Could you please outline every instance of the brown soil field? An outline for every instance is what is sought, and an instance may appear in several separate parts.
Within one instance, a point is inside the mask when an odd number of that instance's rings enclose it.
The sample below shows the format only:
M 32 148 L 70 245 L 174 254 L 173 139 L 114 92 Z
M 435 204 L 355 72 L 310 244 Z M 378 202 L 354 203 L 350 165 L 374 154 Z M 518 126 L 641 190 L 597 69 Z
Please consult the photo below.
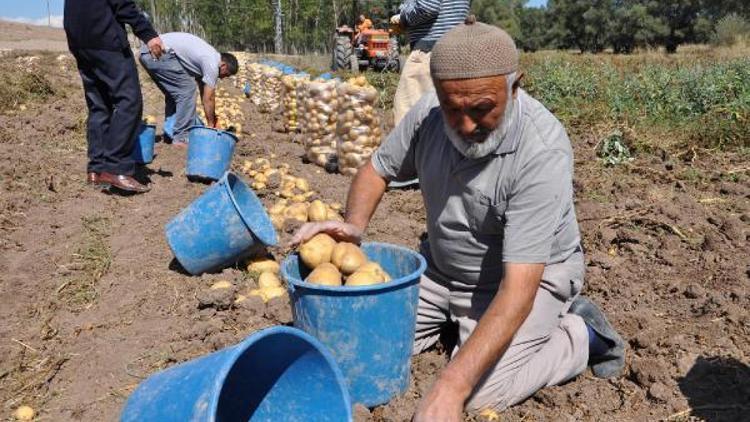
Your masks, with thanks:
M 14 409 L 25 403 L 39 411 L 39 421 L 115 421 L 126 399 L 140 381 L 153 372 L 236 343 L 262 327 L 292 323 L 288 298 L 278 298 L 266 304 L 251 299 L 239 305 L 205 302 L 206 291 L 216 280 L 230 280 L 239 292 L 254 287 L 255 281 L 239 268 L 193 278 L 176 270 L 163 232 L 165 224 L 207 187 L 185 179 L 185 150 L 159 143 L 155 162 L 141 169 L 140 177 L 151 181 L 154 190 L 142 196 L 124 197 L 103 194 L 85 185 L 85 104 L 72 57 L 38 52 L 33 69 L 52 81 L 53 96 L 0 111 L 0 357 L 0 418 L 10 419 Z M 500 415 L 502 421 L 565 420 L 675 420 L 745 421 L 750 410 L 750 246 L 750 177 L 747 156 L 739 152 L 695 151 L 686 159 L 677 159 L 666 153 L 638 155 L 632 163 L 605 168 L 594 154 L 597 139 L 586 133 L 571 133 L 576 153 L 576 203 L 587 259 L 586 294 L 598 302 L 629 344 L 626 369 L 616 380 L 598 380 L 587 372 L 565 385 L 547 388 Z M 327 202 L 344 202 L 350 179 L 302 162 L 303 147 L 289 134 L 278 132 L 280 116 L 261 113 L 245 101 L 243 132 L 234 160 L 237 169 L 245 159 L 264 157 L 290 166 L 294 174 L 305 177 Z M 416 248 L 424 229 L 424 209 L 419 191 L 388 191 L 368 231 L 367 238 Z M 445 346 L 413 358 L 410 390 L 383 407 L 356 410 L 359 421 L 410 421 L 417 402 L 447 361 Z M 147 78 L 142 78 L 147 114 L 160 115 L 163 97 Z M 222 85 L 235 96 L 240 92 L 227 81 Z M 477 416 L 467 416 L 467 420 L 490 420 Z M 289 239 L 289 232 L 282 233 L 282 243 Z

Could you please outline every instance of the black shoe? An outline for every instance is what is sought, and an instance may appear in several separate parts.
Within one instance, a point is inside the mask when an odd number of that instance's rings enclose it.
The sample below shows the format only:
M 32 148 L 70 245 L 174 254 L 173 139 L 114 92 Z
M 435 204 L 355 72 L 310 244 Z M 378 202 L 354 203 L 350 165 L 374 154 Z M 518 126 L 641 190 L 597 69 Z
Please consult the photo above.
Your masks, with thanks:
M 580 294 L 573 302 L 570 308 L 569 313 L 581 316 L 585 323 L 589 326 L 601 337 L 607 342 L 610 347 L 604 354 L 589 357 L 589 363 L 595 376 L 601 378 L 609 378 L 614 377 L 620 374 L 624 367 L 625 361 L 625 344 L 623 340 L 612 325 L 607 320 L 605 316 L 598 306 L 589 299 Z

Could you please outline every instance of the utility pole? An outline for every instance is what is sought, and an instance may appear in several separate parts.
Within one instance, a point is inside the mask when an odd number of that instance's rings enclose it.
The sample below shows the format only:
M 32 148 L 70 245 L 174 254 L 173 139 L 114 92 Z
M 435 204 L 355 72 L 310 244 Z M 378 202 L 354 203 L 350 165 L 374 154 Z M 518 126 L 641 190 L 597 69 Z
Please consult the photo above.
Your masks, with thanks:
M 283 54 L 283 40 L 282 19 L 282 15 L 281 0 L 275 0 L 274 3 L 275 30 L 274 47 L 276 54 Z
M 48 15 L 48 27 L 51 27 L 51 15 L 50 4 L 49 0 L 46 0 Z

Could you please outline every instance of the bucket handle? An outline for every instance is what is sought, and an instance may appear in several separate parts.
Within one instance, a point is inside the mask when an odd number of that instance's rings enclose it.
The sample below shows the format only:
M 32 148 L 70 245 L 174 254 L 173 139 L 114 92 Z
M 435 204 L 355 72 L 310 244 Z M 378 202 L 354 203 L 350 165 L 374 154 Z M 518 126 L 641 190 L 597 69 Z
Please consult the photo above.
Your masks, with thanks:
M 189 126 L 188 131 L 190 131 L 194 129 L 208 129 L 214 131 L 218 134 L 218 133 L 225 134 L 229 135 L 234 140 L 235 144 L 239 142 L 240 139 L 235 132 L 231 131 L 214 128 L 206 126 L 198 125 L 194 125 L 190 127 Z

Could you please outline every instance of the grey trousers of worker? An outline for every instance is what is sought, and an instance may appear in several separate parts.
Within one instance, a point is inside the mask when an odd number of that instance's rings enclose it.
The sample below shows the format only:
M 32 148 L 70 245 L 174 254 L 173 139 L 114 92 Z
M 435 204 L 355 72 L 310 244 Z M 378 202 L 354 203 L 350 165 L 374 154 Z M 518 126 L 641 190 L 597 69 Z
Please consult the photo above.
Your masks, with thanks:
M 172 140 L 179 142 L 187 142 L 188 136 L 188 130 L 194 123 L 196 119 L 196 100 L 197 86 L 195 78 L 188 73 L 182 65 L 173 51 L 166 51 L 159 59 L 155 59 L 148 53 L 142 53 L 139 60 L 147 72 L 165 96 L 165 118 L 175 115 L 174 130 Z
M 466 411 L 474 412 L 489 408 L 503 410 L 528 398 L 541 388 L 562 383 L 583 372 L 587 366 L 588 356 L 588 336 L 585 324 L 579 316 L 567 313 L 572 301 L 579 293 L 582 284 L 582 280 L 572 280 L 568 283 L 553 283 L 543 280 L 530 314 L 515 335 L 510 346 L 494 367 L 487 372 L 476 387 L 466 405 Z M 476 290 L 472 292 L 450 288 L 451 283 L 433 271 L 429 270 L 420 280 L 420 293 L 414 350 L 414 354 L 420 353 L 437 342 L 441 327 L 450 320 L 459 326 L 459 338 L 452 355 L 466 342 L 495 295 L 496 290 Z

